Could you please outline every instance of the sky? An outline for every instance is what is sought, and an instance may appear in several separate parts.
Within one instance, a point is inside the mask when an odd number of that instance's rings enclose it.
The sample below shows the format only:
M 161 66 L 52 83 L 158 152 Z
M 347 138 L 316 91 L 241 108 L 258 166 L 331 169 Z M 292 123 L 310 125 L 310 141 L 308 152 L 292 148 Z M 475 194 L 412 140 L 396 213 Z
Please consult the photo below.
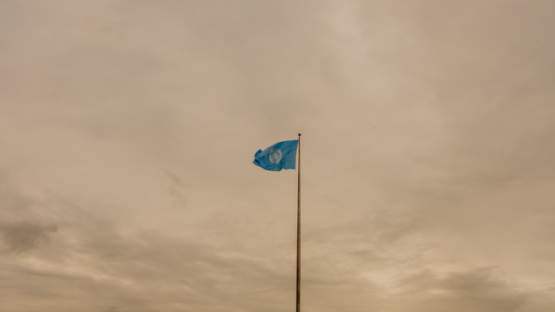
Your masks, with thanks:
M 257 1 L 253 0 L 160 1 L 132 0 L 1 0 L 0 5 L 0 311 L 113 312 L 199 311 L 214 312 L 294 311 L 295 286 L 297 171 L 268 172 L 252 164 L 254 153 L 280 141 L 293 140 L 302 132 L 302 311 L 451 312 L 543 312 L 555 310 L 555 18 L 555 2 L 548 0 L 366 0 Z

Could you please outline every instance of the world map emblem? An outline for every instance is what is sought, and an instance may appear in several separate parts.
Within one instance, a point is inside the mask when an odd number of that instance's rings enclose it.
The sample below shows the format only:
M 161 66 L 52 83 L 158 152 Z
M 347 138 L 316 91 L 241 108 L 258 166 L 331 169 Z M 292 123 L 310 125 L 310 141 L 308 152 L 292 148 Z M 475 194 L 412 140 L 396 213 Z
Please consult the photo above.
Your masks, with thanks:
M 282 153 L 281 150 L 272 148 L 269 153 L 269 158 L 270 162 L 275 163 L 275 164 L 279 163 L 282 157 Z

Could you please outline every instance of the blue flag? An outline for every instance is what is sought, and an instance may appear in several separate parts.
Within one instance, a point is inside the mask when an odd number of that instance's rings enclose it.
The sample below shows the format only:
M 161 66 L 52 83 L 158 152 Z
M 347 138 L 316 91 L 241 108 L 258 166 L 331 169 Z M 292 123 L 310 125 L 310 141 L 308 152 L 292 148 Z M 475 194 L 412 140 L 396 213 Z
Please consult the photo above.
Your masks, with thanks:
M 283 169 L 295 169 L 298 140 L 291 140 L 277 143 L 267 148 L 263 152 L 262 150 L 258 150 L 255 155 L 255 159 L 253 163 L 258 166 L 266 170 L 273 171 L 280 171 Z

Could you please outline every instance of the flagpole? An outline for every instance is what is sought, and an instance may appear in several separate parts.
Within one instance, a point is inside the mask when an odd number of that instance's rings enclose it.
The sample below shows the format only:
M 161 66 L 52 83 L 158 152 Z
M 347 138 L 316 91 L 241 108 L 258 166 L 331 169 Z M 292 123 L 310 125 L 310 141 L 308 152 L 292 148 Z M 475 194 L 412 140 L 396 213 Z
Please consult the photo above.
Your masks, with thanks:
M 301 230 L 300 226 L 301 216 L 300 212 L 301 210 L 301 133 L 299 133 L 298 148 L 299 152 L 298 171 L 298 203 L 297 226 L 297 256 L 296 279 L 296 312 L 300 312 L 300 236 Z

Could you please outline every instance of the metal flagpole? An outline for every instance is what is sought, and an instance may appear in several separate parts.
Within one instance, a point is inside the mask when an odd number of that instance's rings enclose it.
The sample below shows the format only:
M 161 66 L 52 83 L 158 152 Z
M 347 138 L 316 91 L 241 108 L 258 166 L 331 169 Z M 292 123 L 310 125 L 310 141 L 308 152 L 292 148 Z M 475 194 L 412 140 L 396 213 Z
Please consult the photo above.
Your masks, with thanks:
M 297 257 L 296 278 L 296 312 L 300 312 L 300 235 L 301 231 L 300 229 L 301 213 L 300 215 L 301 207 L 301 133 L 299 133 L 298 147 L 299 153 L 298 158 L 299 156 L 298 167 L 298 204 L 297 227 Z

